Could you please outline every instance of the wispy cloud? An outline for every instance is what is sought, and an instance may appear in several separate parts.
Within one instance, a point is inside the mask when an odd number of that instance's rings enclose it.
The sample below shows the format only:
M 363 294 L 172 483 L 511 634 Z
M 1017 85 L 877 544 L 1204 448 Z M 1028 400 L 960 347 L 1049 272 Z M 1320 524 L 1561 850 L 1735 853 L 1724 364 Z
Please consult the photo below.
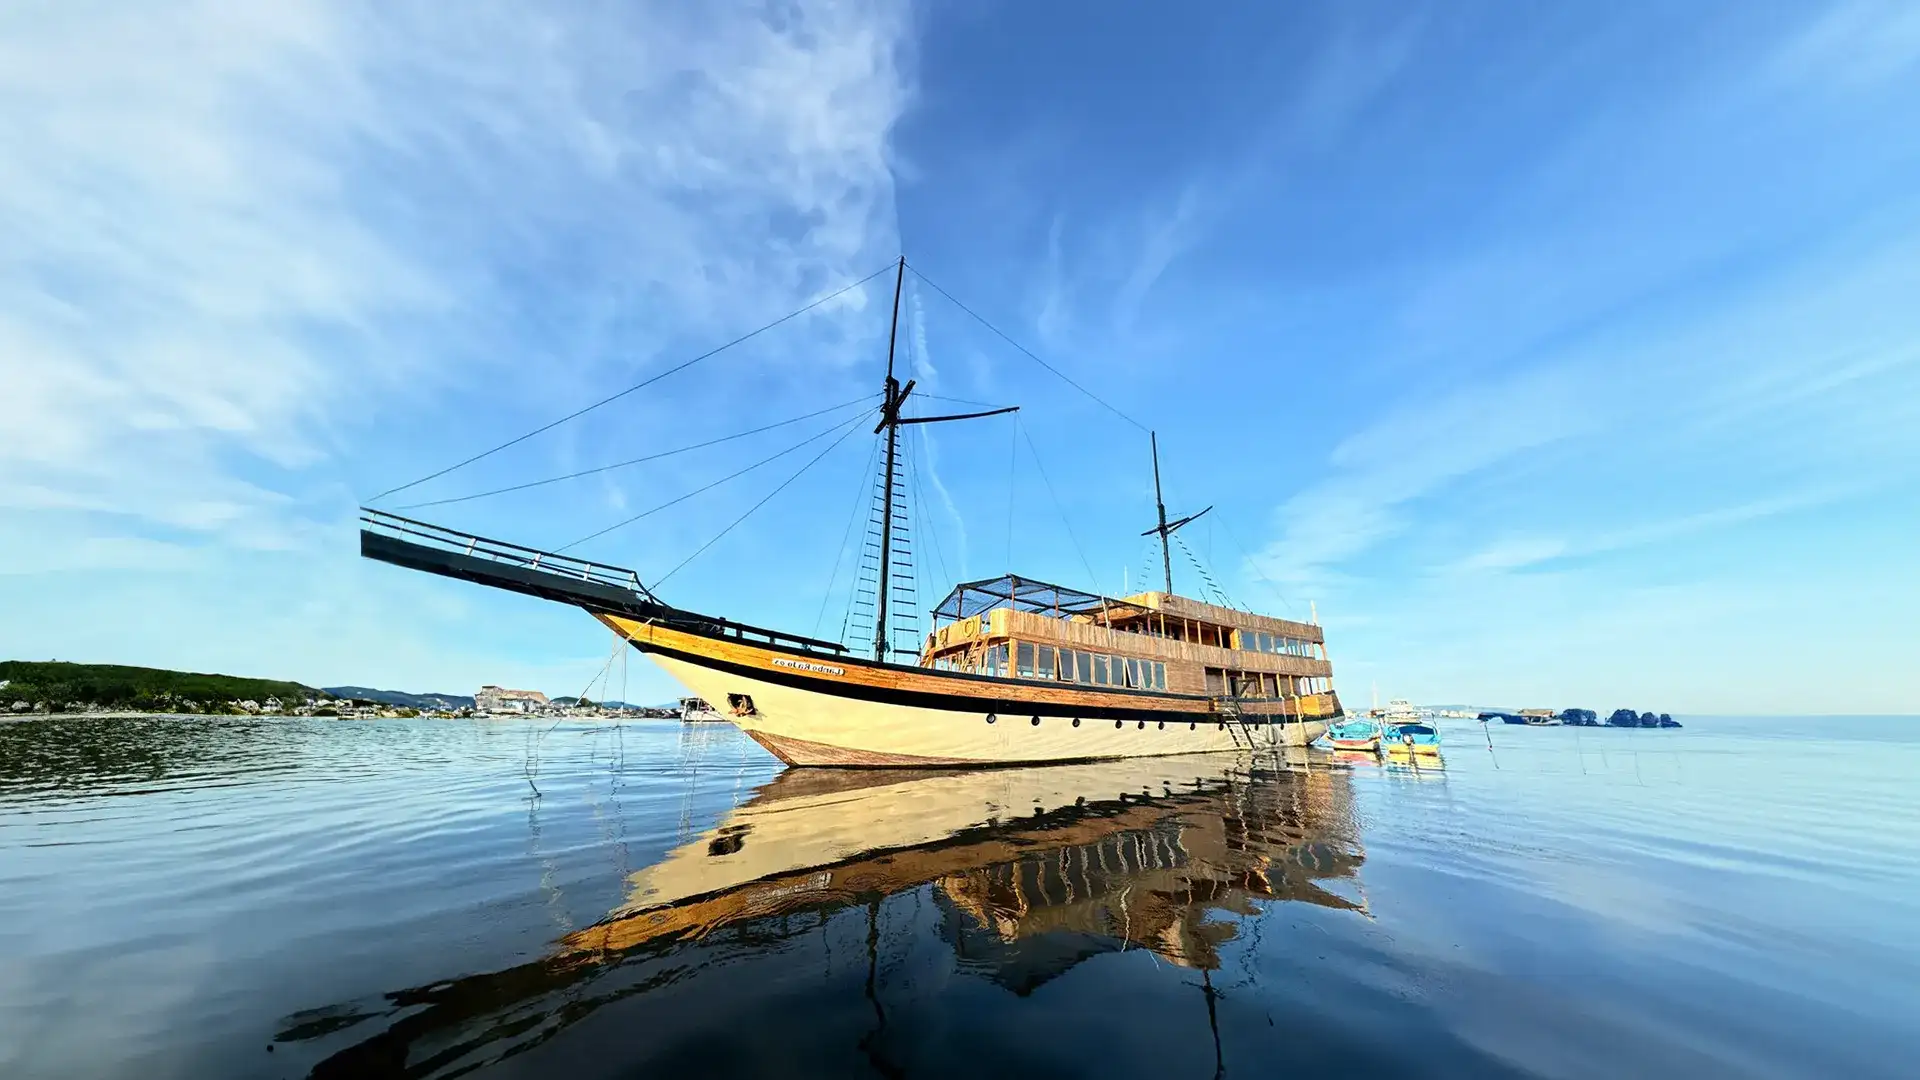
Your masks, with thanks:
M 0 205 L 16 224 L 0 280 L 0 371 L 26 428 L 0 446 L 5 481 L 104 491 L 120 509 L 151 513 L 229 475 L 228 452 L 287 469 L 334 453 L 380 394 L 410 380 L 521 379 L 520 357 L 489 342 L 523 338 L 530 305 L 612 330 L 670 310 L 672 330 L 709 332 L 818 289 L 861 265 L 892 214 L 884 141 L 906 93 L 895 64 L 900 14 L 865 5 L 824 5 L 776 22 L 648 4 L 575 23 L 509 4 L 451 10 L 295 3 L 251 7 L 211 4 L 161 13 L 137 4 L 38 13 L 0 43 L 0 126 L 12 151 L 0 176 Z M 549 343 L 543 382 L 567 393 L 628 349 L 582 342 L 570 327 Z M 529 271 L 547 278 L 533 294 L 519 288 Z
M 1773 56 L 1773 73 L 1793 83 L 1821 85 L 1841 89 L 1857 89 L 1893 79 L 1920 65 L 1920 8 L 1900 0 L 1852 0 L 1817 9 L 1799 33 L 1788 38 Z
M 1862 484 L 1789 493 L 1625 527 L 1564 535 L 1509 535 L 1501 538 L 1441 569 L 1442 573 L 1472 574 L 1516 570 L 1564 560 L 1628 550 L 1690 538 L 1701 533 L 1759 521 L 1829 505 L 1870 490 Z
M 1530 372 L 1495 383 L 1454 391 L 1436 400 L 1409 400 L 1390 408 L 1336 446 L 1329 456 L 1330 473 L 1280 507 L 1281 535 L 1255 557 L 1263 572 L 1277 581 L 1296 585 L 1322 579 L 1333 567 L 1413 525 L 1409 505 L 1461 479 L 1548 444 L 1591 430 L 1597 419 L 1590 410 L 1591 386 L 1585 373 L 1562 368 Z
M 1151 215 L 1144 225 L 1137 255 L 1113 297 L 1114 329 L 1117 336 L 1124 337 L 1132 333 L 1146 296 L 1174 260 L 1197 241 L 1202 227 L 1202 194 L 1199 184 L 1190 184 L 1182 189 L 1169 208 Z
M 109 561 L 159 571 L 152 546 L 183 530 L 195 547 L 332 543 L 357 489 L 442 463 L 481 431 L 532 426 L 644 371 L 661 350 L 736 334 L 867 271 L 895 247 L 888 139 L 910 93 L 907 14 L 900 4 L 826 1 L 785 6 L 647 3 L 562 10 L 494 2 L 452 8 L 291 0 L 268 5 L 107 3 L 15 13 L 0 38 L 0 204 L 0 385 L 6 388 L 9 432 L 0 442 L 0 516 L 47 555 L 22 562 L 50 570 Z M 802 329 L 830 346 L 866 298 L 856 291 Z M 800 356 L 790 349 L 759 353 L 758 365 L 842 364 L 844 348 Z M 580 452 L 558 437 L 541 452 Z

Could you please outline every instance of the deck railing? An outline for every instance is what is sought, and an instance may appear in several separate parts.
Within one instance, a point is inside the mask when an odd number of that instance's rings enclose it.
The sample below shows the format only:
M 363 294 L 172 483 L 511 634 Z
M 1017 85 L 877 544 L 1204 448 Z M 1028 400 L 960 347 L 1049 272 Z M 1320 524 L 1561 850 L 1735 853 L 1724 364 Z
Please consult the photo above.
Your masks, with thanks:
M 411 542 L 471 557 L 631 591 L 650 601 L 658 602 L 632 570 L 471 534 L 377 510 L 362 508 L 360 522 L 367 531 L 404 538 Z
M 645 619 L 688 630 L 844 655 L 846 645 L 675 608 L 653 595 L 632 570 L 467 533 L 365 507 L 361 508 L 362 554 L 412 568 L 475 581 L 491 586 Z M 443 563 L 445 555 L 499 565 L 504 572 L 495 572 L 489 567 Z M 367 536 L 382 537 L 398 551 L 368 551 Z M 423 563 L 409 549 L 421 549 L 434 554 Z

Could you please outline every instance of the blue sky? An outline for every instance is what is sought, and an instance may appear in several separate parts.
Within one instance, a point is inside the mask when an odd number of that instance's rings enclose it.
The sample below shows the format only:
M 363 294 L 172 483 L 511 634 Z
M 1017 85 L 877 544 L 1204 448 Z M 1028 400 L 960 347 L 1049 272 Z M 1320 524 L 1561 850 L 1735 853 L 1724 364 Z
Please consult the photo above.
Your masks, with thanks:
M 45 5 L 0 16 L 0 222 L 0 656 L 127 662 L 445 692 L 493 682 L 576 694 L 607 662 L 609 635 L 581 613 L 358 560 L 356 504 L 641 380 L 907 255 L 931 279 L 1161 439 L 1171 510 L 1218 509 L 1182 535 L 1236 603 L 1296 618 L 1317 605 L 1346 696 L 1695 712 L 1910 712 L 1919 696 L 1920 144 L 1920 16 L 1910 4 L 1214 5 L 1203 20 L 1148 7 L 1026 4 L 368 5 L 290 2 L 272 5 Z M 1026 359 L 909 276 L 901 363 L 935 395 L 1023 407 L 1020 418 L 943 427 L 917 443 L 924 587 L 1008 570 L 1115 592 L 1150 569 L 1151 478 L 1143 433 Z M 890 293 L 883 279 L 576 422 L 382 503 L 450 497 L 642 455 L 823 409 L 877 390 Z M 750 621 L 838 634 L 846 601 L 826 586 L 872 444 L 863 427 L 662 588 L 669 600 Z M 834 423 L 835 413 L 716 449 L 419 514 L 536 545 L 561 545 L 735 470 Z M 776 485 L 833 437 L 579 549 L 657 580 Z M 624 673 L 634 700 L 669 697 L 671 684 L 636 656 Z

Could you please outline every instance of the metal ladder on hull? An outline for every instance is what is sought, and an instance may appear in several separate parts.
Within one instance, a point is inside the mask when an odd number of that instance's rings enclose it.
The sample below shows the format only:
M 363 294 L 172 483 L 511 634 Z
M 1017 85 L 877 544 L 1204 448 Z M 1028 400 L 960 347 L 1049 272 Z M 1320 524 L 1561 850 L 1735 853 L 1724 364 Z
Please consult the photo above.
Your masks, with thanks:
M 1234 741 L 1237 749 L 1254 750 L 1256 746 L 1252 732 L 1248 729 L 1241 712 L 1238 698 L 1214 698 L 1214 712 L 1218 715 Z

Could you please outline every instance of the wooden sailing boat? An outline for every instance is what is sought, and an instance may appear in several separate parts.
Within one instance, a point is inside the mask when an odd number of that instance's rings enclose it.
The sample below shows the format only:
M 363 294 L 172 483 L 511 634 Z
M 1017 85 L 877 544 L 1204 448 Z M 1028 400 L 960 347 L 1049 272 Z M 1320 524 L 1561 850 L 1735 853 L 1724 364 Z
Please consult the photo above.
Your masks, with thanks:
M 1165 589 L 1113 598 L 1012 575 L 961 584 L 938 606 L 916 662 L 896 663 L 889 641 L 888 602 L 895 548 L 893 515 L 898 433 L 904 425 L 956 421 L 1012 412 L 1012 408 L 930 418 L 901 415 L 915 383 L 900 384 L 893 372 L 904 258 L 898 264 L 884 397 L 875 433 L 886 437 L 873 657 L 853 657 L 844 644 L 770 630 L 669 605 L 648 590 L 633 571 L 490 539 L 363 507 L 362 555 L 376 560 L 580 606 L 630 642 L 781 760 L 793 765 L 926 767 L 1045 763 L 1237 750 L 1312 742 L 1341 712 L 1320 626 L 1258 615 L 1174 594 L 1167 538 L 1205 511 L 1169 522 L 1159 488 L 1157 439 L 1152 440 L 1158 524 L 1144 534 L 1160 537 Z

